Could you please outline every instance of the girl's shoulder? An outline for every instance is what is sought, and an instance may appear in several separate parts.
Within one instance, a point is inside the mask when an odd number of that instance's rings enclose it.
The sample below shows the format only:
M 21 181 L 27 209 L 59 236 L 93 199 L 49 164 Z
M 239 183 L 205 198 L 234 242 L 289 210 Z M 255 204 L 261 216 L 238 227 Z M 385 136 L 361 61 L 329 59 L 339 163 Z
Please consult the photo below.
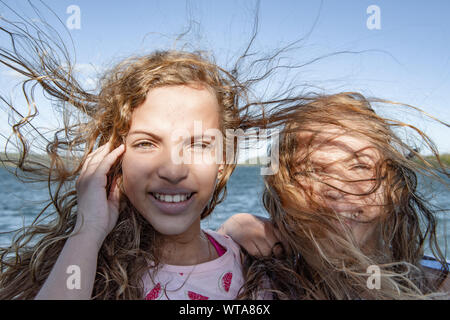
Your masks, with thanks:
M 210 236 L 228 251 L 229 249 L 235 255 L 239 257 L 241 257 L 241 251 L 240 247 L 231 237 L 227 235 L 223 235 L 215 231 L 208 229 L 204 230 L 204 232 Z
M 443 267 L 441 263 L 433 257 L 429 256 L 424 256 L 421 261 L 421 265 L 427 268 L 428 268 L 436 270 L 443 270 Z M 447 267 L 447 269 L 450 269 L 450 262 L 448 261 L 446 261 Z
M 432 280 L 437 279 L 444 273 L 445 275 L 439 287 L 439 290 L 445 292 L 450 292 L 450 279 L 448 270 L 450 269 L 450 262 L 446 260 L 446 266 L 444 266 L 437 260 L 433 257 L 428 256 L 424 256 L 421 261 L 421 265 L 425 268 L 426 275 Z

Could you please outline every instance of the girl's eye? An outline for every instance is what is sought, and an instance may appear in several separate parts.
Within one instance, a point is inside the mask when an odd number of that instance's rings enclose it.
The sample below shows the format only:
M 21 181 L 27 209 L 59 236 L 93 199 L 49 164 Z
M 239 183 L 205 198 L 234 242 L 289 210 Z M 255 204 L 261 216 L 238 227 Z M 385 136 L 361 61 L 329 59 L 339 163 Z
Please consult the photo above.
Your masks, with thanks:
M 150 148 L 154 147 L 154 144 L 150 142 L 146 141 L 144 141 L 142 142 L 136 143 L 134 146 L 138 148 Z
M 203 142 L 197 142 L 199 143 L 195 143 L 191 145 L 192 147 L 193 148 L 198 150 L 202 150 L 209 149 L 211 146 L 211 144 Z
M 363 164 L 358 164 L 353 166 L 349 169 L 354 170 L 367 170 L 371 169 L 370 166 Z

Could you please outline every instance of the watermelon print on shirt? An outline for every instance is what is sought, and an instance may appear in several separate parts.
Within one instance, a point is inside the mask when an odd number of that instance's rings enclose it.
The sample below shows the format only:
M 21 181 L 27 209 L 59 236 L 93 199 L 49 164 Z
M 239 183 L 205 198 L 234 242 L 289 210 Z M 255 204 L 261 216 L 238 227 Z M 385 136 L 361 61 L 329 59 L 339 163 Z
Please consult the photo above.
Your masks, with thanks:
M 210 230 L 204 231 L 223 247 L 227 250 L 223 255 L 211 261 L 193 266 L 184 266 L 162 265 L 158 273 L 154 277 L 155 284 L 151 279 L 150 274 L 145 275 L 143 279 L 144 283 L 145 299 L 150 300 L 227 300 L 235 299 L 241 287 L 244 283 L 239 246 L 229 237 L 224 236 Z

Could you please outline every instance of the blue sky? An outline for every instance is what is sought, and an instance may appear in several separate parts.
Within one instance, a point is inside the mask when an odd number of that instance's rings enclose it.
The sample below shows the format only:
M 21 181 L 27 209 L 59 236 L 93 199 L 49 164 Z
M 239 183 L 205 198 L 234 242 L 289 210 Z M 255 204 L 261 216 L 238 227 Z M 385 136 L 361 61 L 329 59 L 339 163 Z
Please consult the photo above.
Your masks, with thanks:
M 450 21 L 448 17 L 450 10 L 450 0 L 417 1 L 395 0 L 370 0 L 278 1 L 262 0 L 260 5 L 259 34 L 255 45 L 256 49 L 268 52 L 308 35 L 301 48 L 290 53 L 292 61 L 305 62 L 320 56 L 341 51 L 364 51 L 364 53 L 333 56 L 302 68 L 296 75 L 298 81 L 319 87 L 323 92 L 358 91 L 366 95 L 389 99 L 414 105 L 450 124 Z M 75 44 L 76 59 L 80 72 L 85 73 L 85 85 L 92 85 L 94 69 L 100 71 L 127 56 L 149 52 L 156 49 L 166 49 L 171 46 L 176 35 L 185 30 L 190 20 L 196 22 L 188 39 L 192 47 L 210 51 L 215 55 L 219 64 L 225 65 L 245 47 L 252 31 L 255 2 L 247 0 L 209 1 L 155 1 L 151 0 L 109 1 L 54 0 L 45 2 L 65 22 L 72 15 L 65 12 L 71 4 L 80 7 L 80 29 L 69 30 Z M 381 110 L 419 126 L 435 141 L 441 152 L 450 152 L 449 129 L 443 126 L 396 108 Z M 11 85 L 17 78 L 12 73 L 0 68 L 2 94 L 10 94 L 20 100 L 18 90 L 12 92 Z M 370 16 L 366 11 L 371 4 L 380 8 L 380 29 L 370 30 L 365 23 Z M 50 108 L 43 103 L 39 124 L 48 127 L 57 126 L 57 122 Z M 25 1 L 5 1 L 11 8 L 32 16 L 30 9 Z M 5 113 L 0 109 L 0 133 L 7 134 L 8 128 Z M 0 15 L 10 17 L 11 13 L 4 5 L 0 3 Z M 0 44 L 4 45 L 6 40 L 3 33 L 0 37 Z M 5 143 L 0 138 L 0 148 Z

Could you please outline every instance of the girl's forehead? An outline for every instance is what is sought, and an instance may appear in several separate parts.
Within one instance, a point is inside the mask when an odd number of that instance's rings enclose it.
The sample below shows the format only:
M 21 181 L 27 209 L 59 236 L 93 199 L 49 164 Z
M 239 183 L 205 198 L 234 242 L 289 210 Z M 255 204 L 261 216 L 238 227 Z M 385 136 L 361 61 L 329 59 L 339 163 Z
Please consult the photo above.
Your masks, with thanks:
M 130 132 L 137 129 L 141 130 L 145 129 L 162 133 L 170 133 L 177 129 L 186 130 L 190 132 L 196 130 L 206 130 L 210 128 L 219 128 L 220 118 L 220 107 L 216 97 L 210 89 L 205 86 L 201 87 L 181 86 L 169 86 L 150 89 L 143 104 L 138 107 L 133 111 L 131 119 Z
M 296 135 L 297 143 L 300 153 L 308 152 L 313 157 L 331 158 L 342 157 L 362 157 L 364 156 L 375 160 L 380 157 L 380 153 L 377 147 L 372 143 L 368 137 L 363 135 L 361 132 L 345 128 L 329 124 L 331 125 L 315 125 L 302 128 Z

